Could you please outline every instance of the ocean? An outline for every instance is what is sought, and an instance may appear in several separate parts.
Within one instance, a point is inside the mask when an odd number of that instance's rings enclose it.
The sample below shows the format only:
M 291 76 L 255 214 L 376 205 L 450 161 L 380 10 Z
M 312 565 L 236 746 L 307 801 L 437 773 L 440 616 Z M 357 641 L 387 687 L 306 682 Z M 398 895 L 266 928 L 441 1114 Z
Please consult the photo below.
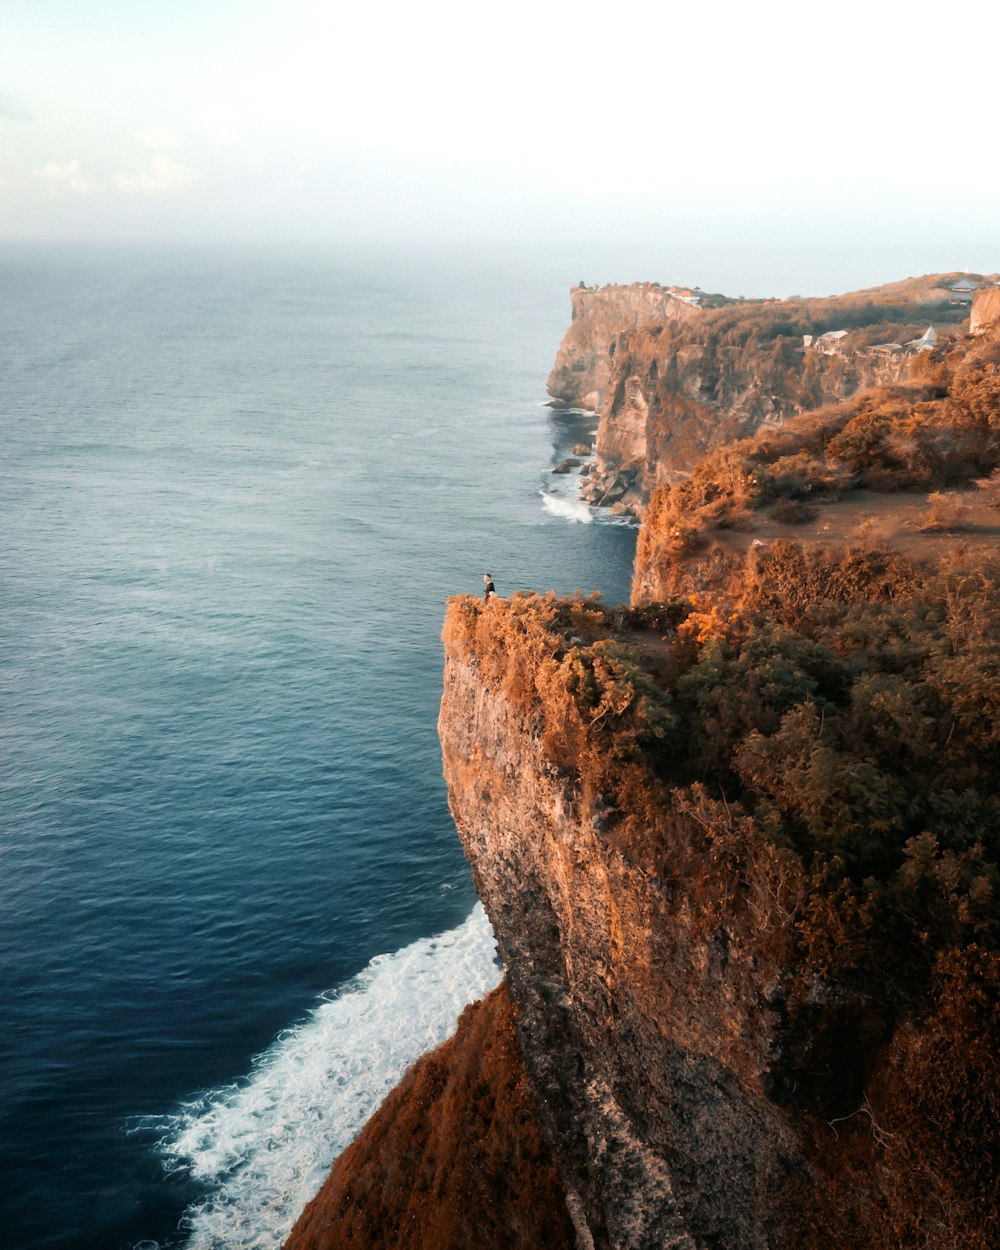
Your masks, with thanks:
M 435 725 L 441 686 L 440 627 L 448 595 L 479 592 L 487 569 L 503 596 L 517 589 L 600 590 L 611 602 L 627 598 L 635 530 L 591 517 L 550 469 L 594 429 L 591 419 L 544 408 L 544 381 L 569 316 L 568 286 L 581 275 L 532 262 L 239 250 L 0 249 L 0 517 L 0 957 L 5 985 L 0 1072 L 0 1230 L 10 1250 L 240 1250 L 276 1248 L 338 1154 L 412 1059 L 450 1033 L 461 1007 L 498 981 L 492 940 L 447 810 Z

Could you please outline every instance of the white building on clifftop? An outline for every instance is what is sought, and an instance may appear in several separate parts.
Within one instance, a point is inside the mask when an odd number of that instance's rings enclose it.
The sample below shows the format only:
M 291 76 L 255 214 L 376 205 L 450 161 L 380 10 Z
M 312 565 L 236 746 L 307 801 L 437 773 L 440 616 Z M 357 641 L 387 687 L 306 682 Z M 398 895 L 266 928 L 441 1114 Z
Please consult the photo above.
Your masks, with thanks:
M 933 327 L 929 326 L 922 336 L 916 339 L 910 341 L 905 344 L 906 348 L 917 352 L 928 351 L 932 350 L 937 344 L 937 338 L 936 333 Z
M 949 288 L 952 294 L 951 302 L 956 304 L 971 303 L 974 292 L 978 289 L 977 284 L 972 282 L 967 278 L 963 278 L 951 284 Z
M 814 339 L 812 345 L 813 349 L 829 355 L 838 354 L 843 350 L 844 345 L 843 341 L 848 335 L 848 330 L 831 330 Z

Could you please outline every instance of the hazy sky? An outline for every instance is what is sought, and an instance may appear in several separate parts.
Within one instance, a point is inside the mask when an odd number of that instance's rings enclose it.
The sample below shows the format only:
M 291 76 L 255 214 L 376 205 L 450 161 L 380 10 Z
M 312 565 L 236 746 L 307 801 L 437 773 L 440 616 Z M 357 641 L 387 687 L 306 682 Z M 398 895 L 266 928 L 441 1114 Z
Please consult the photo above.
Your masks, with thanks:
M 995 268 L 1000 264 L 1000 165 L 995 155 L 997 18 L 973 15 L 973 6 L 855 2 L 646 4 L 414 2 L 362 0 L 3 0 L 0 51 L 0 240 L 396 240 L 619 241 L 630 246 L 674 236 L 734 242 L 775 240 L 806 248 L 858 243 L 928 250 L 942 267 Z

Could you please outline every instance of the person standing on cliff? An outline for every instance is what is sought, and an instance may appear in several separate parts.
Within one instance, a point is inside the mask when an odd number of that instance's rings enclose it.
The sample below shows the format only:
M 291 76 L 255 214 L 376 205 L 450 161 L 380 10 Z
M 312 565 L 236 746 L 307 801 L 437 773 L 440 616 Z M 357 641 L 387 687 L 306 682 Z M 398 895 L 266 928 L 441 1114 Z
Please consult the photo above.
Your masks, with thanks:
M 490 572 L 484 572 L 483 578 L 484 580 L 484 599 L 488 601 L 492 597 L 496 597 L 496 591 Z

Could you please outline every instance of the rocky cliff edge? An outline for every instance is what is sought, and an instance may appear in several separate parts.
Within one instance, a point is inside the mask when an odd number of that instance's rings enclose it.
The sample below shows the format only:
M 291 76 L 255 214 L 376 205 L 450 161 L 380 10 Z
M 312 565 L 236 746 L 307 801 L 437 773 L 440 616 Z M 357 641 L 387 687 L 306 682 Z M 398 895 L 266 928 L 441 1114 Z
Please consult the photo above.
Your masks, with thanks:
M 988 1246 L 995 1217 L 997 988 L 1000 964 L 989 948 L 995 916 L 981 838 L 994 819 L 972 801 L 963 819 L 980 822 L 974 870 L 949 903 L 934 893 L 935 861 L 949 836 L 947 819 L 914 843 L 906 833 L 934 823 L 935 797 L 965 776 L 992 739 L 956 714 L 950 739 L 920 747 L 939 763 L 929 788 L 925 761 L 893 801 L 880 796 L 879 774 L 900 741 L 874 728 L 894 663 L 864 665 L 854 624 L 845 625 L 838 656 L 775 621 L 674 603 L 614 613 L 593 602 L 517 596 L 509 602 L 451 601 L 445 631 L 447 657 L 440 729 L 452 811 L 503 956 L 538 1123 L 551 1146 L 577 1218 L 579 1245 L 606 1250 L 752 1250 Z M 955 670 L 946 662 L 931 682 L 941 699 L 956 699 Z M 1000 627 L 1000 596 L 994 587 L 989 628 Z M 897 569 L 897 596 L 913 581 L 913 569 Z M 853 775 L 868 767 L 850 813 Z M 866 579 L 848 559 L 856 587 Z

